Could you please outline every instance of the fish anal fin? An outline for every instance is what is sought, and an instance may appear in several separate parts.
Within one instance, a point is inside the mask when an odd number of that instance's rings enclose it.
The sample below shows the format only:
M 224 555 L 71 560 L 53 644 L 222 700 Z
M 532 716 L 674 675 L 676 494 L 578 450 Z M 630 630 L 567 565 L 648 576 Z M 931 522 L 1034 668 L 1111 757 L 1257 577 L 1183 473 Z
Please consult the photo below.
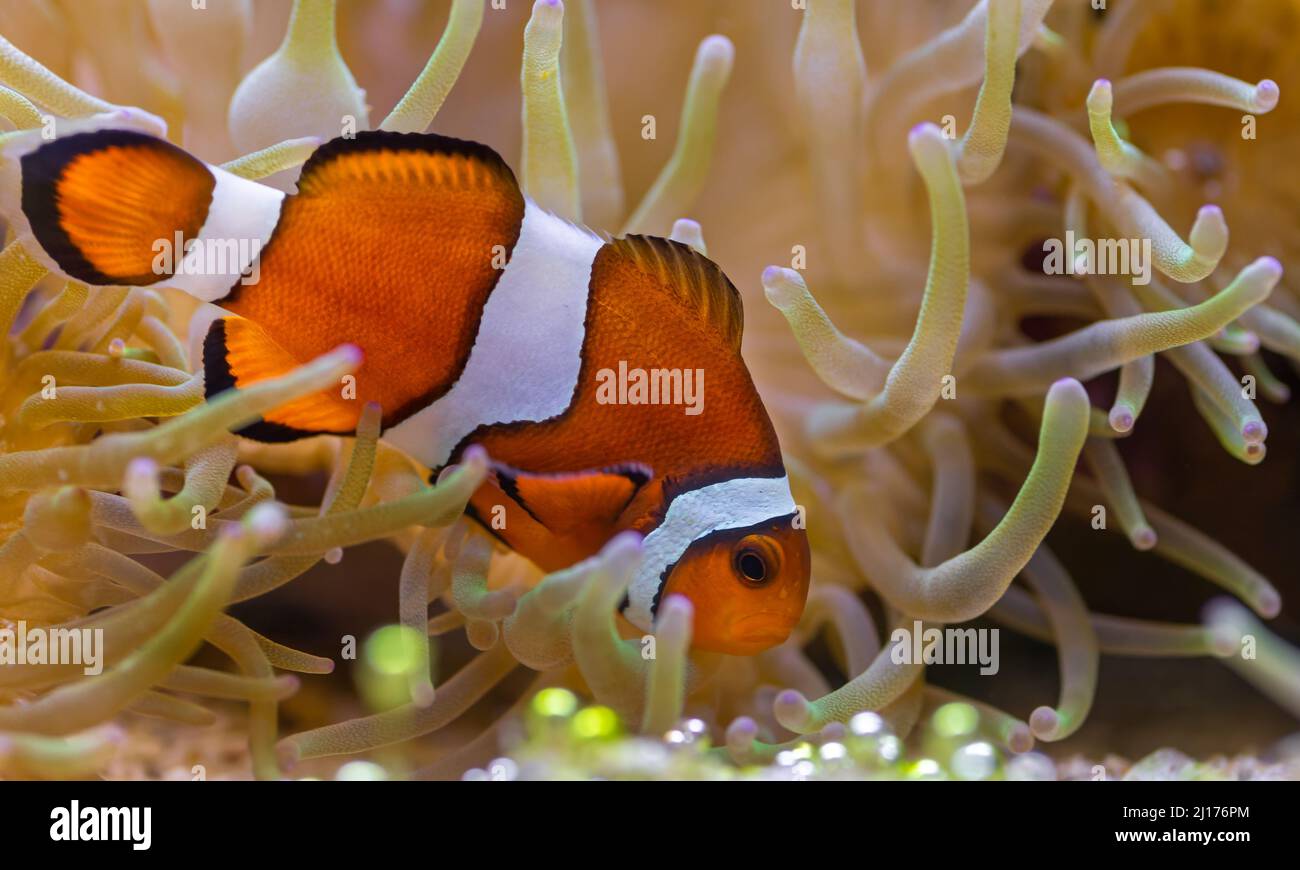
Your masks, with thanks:
M 538 474 L 523 472 L 498 464 L 493 467 L 493 478 L 501 492 L 512 499 L 538 523 L 557 536 L 563 537 L 592 533 L 604 534 L 613 529 L 621 516 L 641 489 L 654 476 L 650 469 L 642 465 L 628 464 L 602 469 L 568 473 Z
M 229 389 L 245 389 L 259 382 L 284 375 L 302 364 L 256 324 L 244 318 L 232 317 L 215 320 L 210 326 L 204 344 L 205 395 L 210 398 Z M 359 401 L 345 399 L 341 389 L 335 393 L 320 392 L 301 397 L 267 412 L 262 419 L 240 430 L 240 434 L 258 441 L 271 442 L 289 441 L 318 434 L 350 434 L 355 430 L 362 405 Z

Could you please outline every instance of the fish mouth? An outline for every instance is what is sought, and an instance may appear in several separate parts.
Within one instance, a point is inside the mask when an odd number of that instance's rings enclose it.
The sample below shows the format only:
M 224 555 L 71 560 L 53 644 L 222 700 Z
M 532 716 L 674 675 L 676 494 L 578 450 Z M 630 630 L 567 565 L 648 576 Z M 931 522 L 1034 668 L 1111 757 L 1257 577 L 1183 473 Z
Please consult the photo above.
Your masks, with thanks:
M 764 649 L 777 645 L 789 638 L 794 626 L 787 613 L 763 612 L 744 617 L 732 623 L 730 632 L 739 644 Z

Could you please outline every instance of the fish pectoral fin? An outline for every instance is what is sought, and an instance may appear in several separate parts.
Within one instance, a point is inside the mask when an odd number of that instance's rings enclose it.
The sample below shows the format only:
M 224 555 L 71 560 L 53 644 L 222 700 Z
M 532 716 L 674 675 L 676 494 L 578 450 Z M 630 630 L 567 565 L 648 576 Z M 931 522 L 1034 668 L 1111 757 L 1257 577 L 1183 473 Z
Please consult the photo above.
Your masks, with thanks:
M 205 396 L 209 399 L 230 389 L 245 389 L 258 382 L 287 374 L 302 363 L 257 324 L 240 316 L 215 320 L 210 326 L 203 346 L 203 360 Z M 344 398 L 342 385 L 337 391 L 308 394 L 266 412 L 260 420 L 238 430 L 237 434 L 262 442 L 284 442 L 320 434 L 353 434 L 359 419 L 361 402 Z
M 612 528 L 639 491 L 653 476 L 652 470 L 643 465 L 629 463 L 603 469 L 564 473 L 536 474 L 522 471 L 494 462 L 492 472 L 494 481 L 503 494 L 512 499 L 535 520 L 559 537 L 600 528 Z

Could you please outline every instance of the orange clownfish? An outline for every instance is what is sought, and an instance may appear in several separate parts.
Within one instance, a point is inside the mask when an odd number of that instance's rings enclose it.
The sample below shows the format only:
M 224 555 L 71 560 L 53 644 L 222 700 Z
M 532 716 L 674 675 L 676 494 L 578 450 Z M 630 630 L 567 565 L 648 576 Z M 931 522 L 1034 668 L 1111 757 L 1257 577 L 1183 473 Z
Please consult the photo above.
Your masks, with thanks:
M 485 447 L 494 465 L 466 511 L 500 541 L 550 572 L 596 553 L 616 533 L 631 529 L 643 535 L 643 560 L 620 610 L 639 630 L 650 631 L 662 596 L 681 593 L 694 604 L 694 646 L 732 654 L 751 654 L 786 640 L 802 613 L 809 584 L 809 548 L 788 483 L 776 435 L 740 354 L 743 319 L 739 294 L 717 265 L 685 244 L 645 235 L 608 240 L 546 212 L 523 195 L 509 166 L 487 146 L 437 135 L 372 132 L 326 142 L 305 162 L 293 194 L 225 172 L 156 137 L 123 126 L 125 116 L 84 124 L 49 142 L 33 131 L 5 138 L 0 166 L 0 209 L 24 247 L 52 271 L 89 284 L 174 287 L 220 307 L 201 344 L 207 396 L 279 375 L 346 342 L 364 351 L 353 398 L 322 392 L 280 406 L 239 433 L 260 441 L 284 441 L 322 433 L 352 434 L 365 401 L 381 405 L 384 439 L 435 470 L 456 462 L 471 444 Z M 683 387 L 697 394 L 686 406 Z

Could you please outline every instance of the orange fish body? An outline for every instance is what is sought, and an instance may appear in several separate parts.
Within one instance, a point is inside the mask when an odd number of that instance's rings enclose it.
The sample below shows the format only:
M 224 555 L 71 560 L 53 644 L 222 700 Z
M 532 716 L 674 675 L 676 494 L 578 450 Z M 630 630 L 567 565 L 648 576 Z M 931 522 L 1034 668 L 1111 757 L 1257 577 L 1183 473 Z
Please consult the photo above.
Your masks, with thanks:
M 296 193 L 288 195 L 205 164 L 166 142 L 132 130 L 92 128 L 46 142 L 30 134 L 7 139 L 0 164 L 0 210 L 33 255 L 58 273 L 95 285 L 175 286 L 226 311 L 209 325 L 202 352 L 207 395 L 273 378 L 348 341 L 365 352 L 353 391 L 310 395 L 281 406 L 239 433 L 264 442 L 354 432 L 364 402 L 383 408 L 383 438 L 435 470 L 457 461 L 469 445 L 483 445 L 494 465 L 466 510 L 486 531 L 548 571 L 591 557 L 620 530 L 643 534 L 644 558 L 621 609 L 634 626 L 649 632 L 664 594 L 683 594 L 694 603 L 694 646 L 745 655 L 784 641 L 803 612 L 810 562 L 774 431 L 740 355 L 743 315 L 737 290 L 714 263 L 680 242 L 640 235 L 610 241 L 551 215 L 523 196 L 509 167 L 486 146 L 431 134 L 365 133 L 323 144 L 303 166 Z

